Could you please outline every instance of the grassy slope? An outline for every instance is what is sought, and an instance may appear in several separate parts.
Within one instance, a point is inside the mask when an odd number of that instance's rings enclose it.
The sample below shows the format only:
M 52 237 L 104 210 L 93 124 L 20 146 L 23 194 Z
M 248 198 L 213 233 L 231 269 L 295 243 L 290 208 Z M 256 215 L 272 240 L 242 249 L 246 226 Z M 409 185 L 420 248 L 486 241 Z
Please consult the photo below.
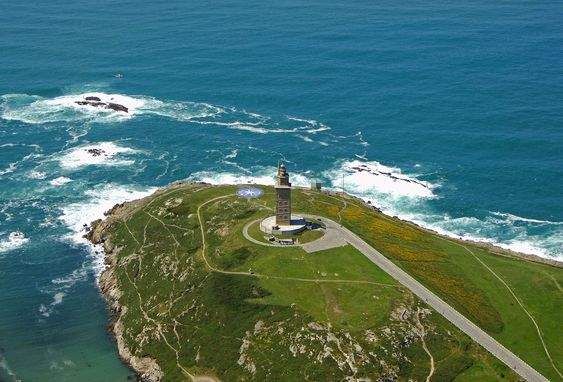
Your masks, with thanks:
M 201 238 L 196 212 L 199 205 L 216 196 L 234 192 L 234 187 L 206 188 L 185 186 L 157 195 L 145 206 L 134 211 L 128 219 L 115 221 L 111 230 L 112 241 L 120 248 L 116 273 L 123 294 L 121 301 L 128 309 L 123 321 L 125 328 L 124 338 L 134 355 L 155 357 L 164 371 L 166 380 L 181 380 L 186 378 L 182 368 L 194 374 L 218 375 L 224 380 L 277 378 L 287 380 L 336 380 L 353 373 L 345 357 L 352 357 L 357 376 L 372 376 L 393 372 L 401 378 L 425 379 L 429 368 L 428 355 L 423 351 L 417 331 L 415 312 L 422 304 L 352 248 L 348 247 L 307 255 L 301 249 L 287 248 L 280 249 L 257 246 L 245 241 L 240 234 L 243 224 L 271 212 L 260 208 L 260 204 L 271 205 L 272 197 L 269 193 L 260 201 L 249 202 L 232 199 L 211 204 L 203 209 L 209 258 L 216 268 L 238 271 L 248 271 L 273 276 L 269 279 L 209 272 L 201 258 Z M 427 333 L 426 342 L 436 362 L 435 380 L 462 379 L 497 380 L 503 378 L 515 380 L 512 373 L 435 313 L 420 319 Z M 333 201 L 317 193 L 307 207 L 304 203 L 306 199 L 297 197 L 299 207 L 331 216 L 330 205 Z M 392 313 L 406 308 L 410 312 L 403 320 L 392 317 Z M 317 359 L 328 347 L 332 349 L 330 356 Z M 373 332 L 376 342 L 368 341 L 368 331 Z M 309 281 L 288 279 L 288 277 L 310 279 Z M 334 218 L 340 208 L 334 207 Z M 362 281 L 352 283 L 341 280 Z
M 555 365 L 561 370 L 563 362 L 563 348 L 559 345 L 563 338 L 560 325 L 563 300 L 561 285 L 563 281 L 563 269 L 518 259 L 499 256 L 480 246 L 468 243 L 462 244 L 431 234 L 414 226 L 378 213 L 350 198 L 334 197 L 301 190 L 301 197 L 295 196 L 294 203 L 299 210 L 315 212 L 336 219 L 342 218 L 343 223 L 469 318 L 551 380 L 561 380 L 547 357 L 532 321 L 503 283 L 473 256 L 471 252 L 506 282 L 538 324 Z

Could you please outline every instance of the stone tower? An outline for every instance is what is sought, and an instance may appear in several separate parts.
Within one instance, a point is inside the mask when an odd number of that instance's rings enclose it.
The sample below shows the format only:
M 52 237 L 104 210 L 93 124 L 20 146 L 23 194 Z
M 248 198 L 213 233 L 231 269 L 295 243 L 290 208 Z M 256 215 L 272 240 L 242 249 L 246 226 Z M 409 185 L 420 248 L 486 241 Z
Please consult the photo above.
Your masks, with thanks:
M 276 225 L 291 225 L 291 184 L 289 181 L 289 174 L 287 173 L 285 165 L 283 163 L 278 166 L 278 171 L 276 183 L 275 187 L 276 191 L 277 198 L 276 203 L 276 219 L 275 221 Z

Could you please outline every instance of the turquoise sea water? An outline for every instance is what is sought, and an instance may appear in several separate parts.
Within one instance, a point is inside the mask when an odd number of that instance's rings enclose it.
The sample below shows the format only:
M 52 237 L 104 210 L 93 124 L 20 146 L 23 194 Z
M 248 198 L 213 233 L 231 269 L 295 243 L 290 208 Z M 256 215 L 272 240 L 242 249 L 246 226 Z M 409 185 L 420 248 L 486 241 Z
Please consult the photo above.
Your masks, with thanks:
M 4 3 L 0 15 L 0 374 L 0 381 L 124 381 L 132 373 L 118 361 L 114 344 L 106 333 L 107 311 L 96 287 L 96 278 L 103 266 L 102 254 L 84 244 L 81 229 L 115 203 L 137 197 L 176 180 L 186 178 L 217 183 L 244 182 L 270 183 L 274 165 L 284 159 L 296 185 L 315 179 L 372 201 L 387 211 L 444 233 L 493 242 L 509 248 L 563 260 L 563 38 L 562 5 L 558 2 L 379 2 L 359 1 L 199 2 L 38 1 Z M 91 94 L 129 106 L 128 115 L 78 106 L 73 102 Z M 103 155 L 94 157 L 87 149 L 102 149 Z

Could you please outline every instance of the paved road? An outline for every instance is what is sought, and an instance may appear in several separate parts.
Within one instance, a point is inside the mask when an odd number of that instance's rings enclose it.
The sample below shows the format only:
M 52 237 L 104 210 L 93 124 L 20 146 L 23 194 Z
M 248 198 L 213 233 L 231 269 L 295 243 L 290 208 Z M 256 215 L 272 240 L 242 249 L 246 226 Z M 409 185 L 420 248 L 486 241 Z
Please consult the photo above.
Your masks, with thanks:
M 362 253 L 375 264 L 424 301 L 453 324 L 482 346 L 526 380 L 531 382 L 542 381 L 549 381 L 534 369 L 461 314 L 433 293 L 372 247 L 351 231 L 331 220 L 321 217 L 322 221 L 330 228 L 340 231 L 341 237 Z M 308 215 L 311 217 L 317 218 L 317 216 Z

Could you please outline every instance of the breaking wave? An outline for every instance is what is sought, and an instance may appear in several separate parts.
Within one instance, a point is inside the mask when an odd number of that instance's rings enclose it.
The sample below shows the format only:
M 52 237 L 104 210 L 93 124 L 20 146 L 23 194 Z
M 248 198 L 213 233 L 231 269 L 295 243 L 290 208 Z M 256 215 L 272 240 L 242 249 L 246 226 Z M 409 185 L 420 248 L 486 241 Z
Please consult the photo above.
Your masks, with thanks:
M 123 158 L 127 156 L 140 152 L 131 148 L 121 146 L 112 142 L 99 142 L 97 143 L 88 144 L 73 148 L 65 152 L 58 160 L 61 166 L 66 169 L 75 169 L 90 165 L 118 166 L 121 165 L 130 165 L 134 163 L 134 160 Z M 67 179 L 60 179 L 54 185 L 59 185 Z
M 64 176 L 60 176 L 48 182 L 51 184 L 51 185 L 56 187 L 61 186 L 67 183 L 72 182 L 72 179 L 69 178 Z
M 223 172 L 201 171 L 192 174 L 188 179 L 194 181 L 199 181 L 215 185 L 228 184 L 246 184 L 269 185 L 275 185 L 275 178 L 273 175 L 276 171 L 275 167 L 268 166 L 266 167 L 260 166 L 252 171 L 248 171 L 243 174 L 239 173 Z M 303 187 L 308 186 L 310 182 L 308 177 L 302 174 L 296 173 L 291 173 L 291 181 L 293 185 Z
M 330 180 L 332 187 L 339 188 L 337 187 L 353 190 L 354 193 L 363 195 L 370 194 L 384 194 L 396 198 L 404 197 L 413 198 L 432 198 L 436 197 L 433 191 L 438 186 L 425 181 L 418 180 L 416 177 L 403 174 L 399 168 L 385 166 L 378 162 L 374 161 L 369 162 L 365 161 L 354 160 L 341 162 L 339 167 L 324 172 L 323 177 Z
M 491 214 L 511 223 L 519 223 L 517 222 L 531 223 L 537 225 L 546 225 L 563 226 L 563 222 L 555 222 L 546 220 L 542 220 L 526 218 L 511 214 L 507 213 L 503 213 L 496 211 L 498 212 L 491 212 Z
M 72 232 L 67 236 L 73 243 L 86 246 L 91 249 L 92 263 L 92 267 L 98 277 L 104 267 L 104 260 L 100 248 L 91 245 L 89 241 L 83 237 L 86 232 L 87 227 L 95 220 L 104 218 L 104 212 L 108 211 L 116 204 L 141 198 L 151 194 L 157 189 L 111 184 L 106 184 L 85 192 L 86 200 L 79 202 L 66 205 L 61 209 L 62 215 L 58 217 L 67 227 Z
M 98 92 L 86 92 L 88 93 L 73 94 L 47 99 L 42 97 L 24 94 L 8 94 L 2 96 L 2 110 L 1 117 L 6 120 L 15 120 L 31 124 L 38 124 L 58 122 L 75 122 L 92 121 L 100 123 L 110 123 L 124 121 L 140 115 L 158 115 L 182 121 L 211 116 L 220 113 L 223 109 L 203 103 L 183 102 L 164 102 L 151 97 L 143 96 L 131 96 Z M 94 97 L 104 104 L 112 103 L 124 106 L 128 111 L 115 110 L 88 104 L 77 104 L 86 100 L 86 97 Z
M 259 134 L 306 134 L 313 135 L 329 130 L 329 126 L 315 120 L 286 116 L 277 121 L 267 116 L 228 107 L 216 106 L 210 104 L 184 101 L 160 100 L 147 96 L 133 96 L 100 92 L 84 92 L 75 94 L 70 94 L 53 98 L 44 98 L 39 96 L 23 94 L 9 94 L 1 96 L 0 115 L 4 120 L 13 120 L 33 124 L 39 124 L 61 122 L 86 122 L 109 123 L 126 121 L 139 116 L 158 116 L 172 119 L 177 121 L 244 131 Z M 105 106 L 111 103 L 122 106 L 125 110 L 114 110 Z M 88 99 L 97 101 L 87 103 Z
M 5 239 L 0 240 L 0 254 L 16 249 L 21 247 L 28 242 L 29 242 L 29 238 L 25 237 L 23 233 L 19 231 L 14 231 L 9 234 Z

